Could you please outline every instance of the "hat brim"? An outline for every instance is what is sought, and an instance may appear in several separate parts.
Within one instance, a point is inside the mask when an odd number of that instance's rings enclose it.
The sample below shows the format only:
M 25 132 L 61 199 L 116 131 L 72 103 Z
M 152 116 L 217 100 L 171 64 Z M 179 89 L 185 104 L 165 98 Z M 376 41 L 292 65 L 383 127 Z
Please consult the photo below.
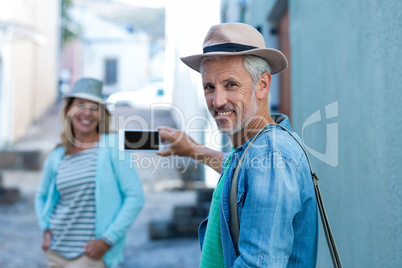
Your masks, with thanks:
M 74 93 L 64 96 L 64 98 L 79 98 L 95 102 L 102 104 L 105 104 L 105 100 L 102 99 L 91 94 L 81 93 Z
M 266 48 L 256 48 L 258 49 L 253 49 L 241 52 L 213 52 L 201 54 L 194 55 L 180 58 L 182 62 L 186 64 L 189 67 L 198 72 L 200 72 L 200 66 L 202 59 L 207 57 L 228 56 L 235 56 L 252 55 L 260 57 L 266 60 L 269 64 L 271 68 L 271 74 L 275 74 L 279 73 L 283 71 L 288 68 L 288 63 L 286 58 L 283 53 L 278 50 L 274 49 Z

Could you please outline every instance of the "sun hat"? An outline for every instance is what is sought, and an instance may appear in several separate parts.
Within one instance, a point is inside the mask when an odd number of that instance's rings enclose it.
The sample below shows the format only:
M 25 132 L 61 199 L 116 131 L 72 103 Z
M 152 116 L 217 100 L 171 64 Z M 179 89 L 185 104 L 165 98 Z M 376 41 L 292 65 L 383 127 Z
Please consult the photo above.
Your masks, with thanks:
M 203 43 L 203 54 L 199 54 L 180 58 L 186 65 L 198 72 L 200 72 L 200 65 L 203 58 L 214 56 L 223 56 L 252 55 L 260 57 L 266 60 L 269 64 L 271 68 L 271 74 L 279 73 L 286 69 L 288 65 L 287 60 L 283 53 L 278 50 L 270 48 L 266 48 L 264 38 L 258 30 L 251 26 L 243 23 L 223 23 L 211 27 L 206 36 Z
M 103 104 L 105 104 L 104 95 L 103 97 L 102 89 L 103 83 L 100 81 L 96 79 L 92 78 L 82 78 L 78 80 L 77 80 L 75 84 L 74 85 L 73 90 L 68 94 L 63 97 L 68 98 L 79 98 L 88 100 L 96 102 Z

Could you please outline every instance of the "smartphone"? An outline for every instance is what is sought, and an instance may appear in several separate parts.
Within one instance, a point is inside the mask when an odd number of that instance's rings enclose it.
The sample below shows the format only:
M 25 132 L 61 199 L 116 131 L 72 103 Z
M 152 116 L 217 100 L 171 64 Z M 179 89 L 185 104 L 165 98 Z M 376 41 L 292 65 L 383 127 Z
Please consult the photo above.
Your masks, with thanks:
M 159 151 L 161 142 L 160 140 L 159 131 L 155 130 L 125 130 L 121 129 L 119 132 L 119 148 L 121 151 L 126 150 L 130 150 L 153 151 Z

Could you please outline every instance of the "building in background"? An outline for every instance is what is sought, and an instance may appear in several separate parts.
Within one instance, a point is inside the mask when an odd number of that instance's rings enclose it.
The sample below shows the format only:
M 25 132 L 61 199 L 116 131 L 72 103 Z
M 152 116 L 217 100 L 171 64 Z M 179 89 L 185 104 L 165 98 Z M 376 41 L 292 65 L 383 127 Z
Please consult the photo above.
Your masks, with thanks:
M 362 0 L 351 1 L 343 0 L 338 1 L 256 0 L 248 1 L 222 0 L 222 17 L 224 21 L 242 21 L 260 29 L 265 37 L 268 46 L 277 47 L 290 59 L 289 71 L 279 76 L 278 90 L 278 110 L 291 115 L 293 128 L 303 139 L 305 146 L 311 157 L 313 168 L 320 178 L 321 190 L 342 261 L 345 267 L 399 267 L 402 263 L 402 257 L 396 249 L 402 248 L 402 240 L 398 230 L 402 223 L 402 185 L 401 180 L 402 142 L 399 137 L 402 130 L 401 116 L 402 112 L 402 77 L 400 73 L 402 69 L 402 30 L 402 1 Z M 321 231 L 317 267 L 332 267 L 324 235 Z
M 74 8 L 71 13 L 72 18 L 81 28 L 80 38 L 74 40 L 64 45 L 62 60 L 62 73 L 66 73 L 70 80 L 69 85 L 71 85 L 82 76 L 96 78 L 104 82 L 104 93 L 107 95 L 120 91 L 132 91 L 140 88 L 149 83 L 151 76 L 150 43 L 148 35 L 143 32 L 138 32 L 128 29 L 102 18 L 89 10 L 84 8 Z M 67 87 L 65 91 L 70 90 Z
M 201 1 L 175 0 L 177 1 L 166 1 L 166 58 L 165 84 L 166 92 L 172 95 L 172 99 L 173 109 L 172 114 L 177 125 L 181 130 L 185 131 L 198 142 L 204 143 L 208 146 L 218 150 L 222 149 L 222 136 L 217 129 L 214 120 L 209 117 L 209 113 L 206 106 L 202 87 L 201 76 L 198 72 L 192 70 L 180 61 L 180 57 L 201 53 L 203 41 L 206 34 L 211 26 L 220 23 L 220 1 L 211 0 Z M 215 187 L 219 175 L 209 167 L 205 167 L 205 175 L 197 174 L 200 180 L 204 176 L 207 185 Z
M 58 57 L 60 40 L 59 22 L 60 6 L 59 1 L 32 0 L 18 0 L 14 1 L 0 1 L 0 148 L 8 146 L 25 134 L 26 128 L 54 102 L 57 96 Z
M 264 36 L 266 47 L 275 48 L 281 50 L 290 62 L 290 56 L 288 52 L 278 40 L 278 31 L 280 30 L 277 23 L 273 23 L 267 17 L 272 8 L 274 1 L 260 1 L 252 0 L 254 1 L 238 0 L 221 0 L 221 12 L 222 22 L 241 22 L 249 24 L 258 30 Z M 289 74 L 290 68 L 278 75 L 274 75 L 272 78 L 270 94 L 271 92 L 270 106 L 272 112 L 279 112 L 284 113 L 290 116 L 290 100 L 289 96 L 290 86 L 285 84 L 283 81 L 283 77 Z

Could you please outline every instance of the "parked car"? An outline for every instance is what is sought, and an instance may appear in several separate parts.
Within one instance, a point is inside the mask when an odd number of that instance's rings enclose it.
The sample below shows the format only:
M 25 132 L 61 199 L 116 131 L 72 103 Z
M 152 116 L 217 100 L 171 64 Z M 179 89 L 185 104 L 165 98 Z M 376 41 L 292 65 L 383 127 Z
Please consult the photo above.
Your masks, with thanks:
M 156 81 L 158 82 L 153 82 L 137 90 L 129 91 L 121 91 L 111 94 L 106 101 L 109 107 L 119 105 L 128 105 L 134 108 L 149 108 L 152 103 L 169 102 L 164 90 L 162 81 Z

